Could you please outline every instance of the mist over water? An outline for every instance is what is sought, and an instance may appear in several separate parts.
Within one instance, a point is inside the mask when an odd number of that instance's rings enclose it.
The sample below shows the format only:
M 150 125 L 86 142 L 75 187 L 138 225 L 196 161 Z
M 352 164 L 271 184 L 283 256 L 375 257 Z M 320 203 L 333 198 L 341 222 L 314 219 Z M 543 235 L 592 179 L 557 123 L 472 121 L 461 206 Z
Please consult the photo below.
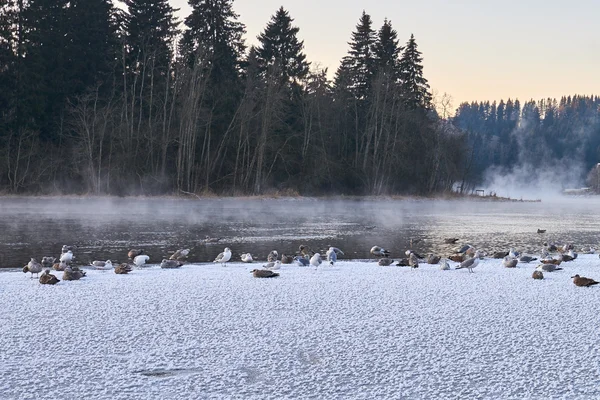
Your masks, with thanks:
M 343 258 L 370 259 L 369 250 L 375 244 L 391 250 L 393 258 L 398 258 L 410 247 L 419 252 L 450 253 L 453 246 L 443 244 L 443 238 L 454 237 L 490 252 L 514 246 L 523 251 L 539 252 L 543 241 L 570 241 L 582 246 L 597 246 L 600 241 L 600 216 L 596 211 L 600 202 L 595 198 L 575 198 L 555 197 L 551 200 L 538 203 L 511 202 L 367 199 L 363 200 L 330 200 L 302 198 L 266 199 L 237 199 L 233 198 L 197 200 L 150 198 L 0 198 L 0 268 L 20 268 L 32 257 L 59 256 L 62 244 L 76 245 L 77 264 L 85 265 L 94 260 L 110 259 L 114 262 L 126 262 L 129 248 L 142 248 L 151 256 L 150 263 L 158 263 L 179 248 L 192 248 L 189 261 L 193 263 L 209 262 L 226 247 L 230 247 L 237 262 L 241 253 L 251 252 L 257 260 L 265 260 L 268 253 L 275 248 L 281 254 L 296 254 L 299 244 L 308 244 L 313 250 L 323 252 L 330 246 L 340 247 L 346 254 Z M 216 244 L 202 242 L 206 236 L 221 238 Z M 538 228 L 547 229 L 547 235 L 536 234 Z

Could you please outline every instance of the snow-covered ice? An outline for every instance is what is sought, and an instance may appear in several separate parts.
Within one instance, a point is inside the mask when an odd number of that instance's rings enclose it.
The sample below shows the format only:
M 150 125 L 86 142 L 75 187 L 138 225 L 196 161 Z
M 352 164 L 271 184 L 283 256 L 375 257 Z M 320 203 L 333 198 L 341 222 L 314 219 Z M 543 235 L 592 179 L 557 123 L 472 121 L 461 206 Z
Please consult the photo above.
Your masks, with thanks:
M 400 398 L 449 399 L 486 398 L 501 399 L 600 398 L 600 329 L 598 311 L 600 287 L 577 288 L 569 277 L 577 273 L 600 281 L 600 260 L 597 255 L 580 255 L 576 261 L 563 264 L 564 270 L 546 274 L 542 282 L 530 278 L 537 264 L 520 264 L 515 270 L 502 267 L 501 260 L 485 259 L 471 274 L 464 270 L 440 271 L 438 267 L 422 264 L 417 269 L 378 266 L 376 262 L 339 261 L 333 266 L 312 267 L 282 266 L 279 279 L 256 279 L 248 272 L 259 264 L 186 265 L 176 270 L 162 270 L 155 266 L 120 276 L 108 271 L 89 270 L 85 279 L 46 286 L 18 271 L 0 272 L 0 399 L 192 399 L 225 398 L 256 399 L 353 399 Z

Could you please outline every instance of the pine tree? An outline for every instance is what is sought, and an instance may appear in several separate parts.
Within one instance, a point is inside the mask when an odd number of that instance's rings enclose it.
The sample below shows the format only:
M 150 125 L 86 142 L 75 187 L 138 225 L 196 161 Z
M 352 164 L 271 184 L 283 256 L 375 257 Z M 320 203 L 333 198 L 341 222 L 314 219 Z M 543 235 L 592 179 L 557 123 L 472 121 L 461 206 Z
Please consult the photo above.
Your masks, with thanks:
M 417 50 L 417 43 L 412 34 L 406 45 L 399 63 L 400 75 L 405 105 L 408 109 L 427 108 L 431 108 L 431 95 L 429 91 L 429 85 L 427 81 L 423 76 L 423 70 L 421 53 Z
M 398 68 L 399 60 L 399 56 L 403 48 L 399 45 L 399 41 L 397 37 L 397 32 L 392 27 L 391 22 L 385 19 L 383 25 L 378 32 L 377 40 L 374 45 L 374 54 L 377 64 L 377 72 L 382 73 L 391 74 L 395 80 L 399 80 L 399 72 Z
M 349 54 L 343 59 L 342 64 L 349 75 L 351 80 L 350 89 L 356 99 L 366 99 L 369 93 L 371 83 L 376 67 L 376 57 L 374 53 L 374 49 L 376 41 L 376 34 L 372 27 L 372 21 L 370 15 L 363 11 L 355 30 L 351 37 Z M 385 51 L 383 47 L 380 50 L 382 57 Z M 339 72 L 345 72 L 340 69 Z
M 257 48 L 257 55 L 263 71 L 269 70 L 279 78 L 281 84 L 298 84 L 300 80 L 306 77 L 309 71 L 309 64 L 306 60 L 306 56 L 302 51 L 304 46 L 303 41 L 299 41 L 297 37 L 300 28 L 291 25 L 293 20 L 285 9 L 281 6 L 272 17 L 266 28 L 258 37 L 260 44 Z

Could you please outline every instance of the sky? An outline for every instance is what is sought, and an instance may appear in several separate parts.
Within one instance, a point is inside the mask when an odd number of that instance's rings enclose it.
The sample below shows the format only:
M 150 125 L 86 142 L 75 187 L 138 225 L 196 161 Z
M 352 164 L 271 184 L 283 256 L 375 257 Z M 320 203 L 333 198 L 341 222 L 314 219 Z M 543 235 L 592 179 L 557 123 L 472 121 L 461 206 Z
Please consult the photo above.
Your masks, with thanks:
M 397 31 L 401 43 L 405 43 L 413 33 L 423 57 L 424 73 L 438 99 L 444 93 L 451 95 L 454 109 L 462 102 L 516 98 L 522 101 L 576 94 L 600 94 L 600 35 L 596 27 L 600 13 L 600 0 L 506 0 L 502 1 L 470 0 L 235 0 L 233 6 L 247 30 L 246 41 L 248 45 L 257 44 L 256 38 L 279 7 L 283 5 L 300 29 L 298 36 L 304 42 L 306 57 L 312 64 L 328 68 L 331 77 L 348 51 L 348 42 L 363 10 L 371 15 L 376 31 L 383 23 L 384 18 L 388 18 Z M 179 15 L 182 20 L 191 11 L 186 0 L 171 0 L 173 6 L 180 8 Z

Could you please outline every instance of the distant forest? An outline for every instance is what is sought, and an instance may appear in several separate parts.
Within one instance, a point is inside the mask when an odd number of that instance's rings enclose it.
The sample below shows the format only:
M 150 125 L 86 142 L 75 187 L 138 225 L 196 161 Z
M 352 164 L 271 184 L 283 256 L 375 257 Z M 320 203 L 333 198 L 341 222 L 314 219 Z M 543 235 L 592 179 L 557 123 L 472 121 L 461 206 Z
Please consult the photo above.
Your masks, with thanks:
M 589 167 L 597 163 L 600 141 L 598 97 L 574 97 L 521 104 L 517 101 L 462 104 L 451 118 L 449 97 L 435 99 L 423 74 L 423 60 L 414 36 L 401 40 L 389 19 L 377 28 L 367 12 L 360 14 L 355 30 L 349 34 L 348 52 L 330 81 L 328 71 L 308 62 L 292 16 L 283 7 L 275 11 L 258 38 L 258 46 L 245 46 L 245 26 L 233 9 L 233 0 L 188 0 L 193 12 L 180 23 L 167 0 L 124 0 L 124 7 L 115 7 L 111 0 L 4 0 L 0 8 L 0 192 L 9 193 L 150 195 L 179 193 L 240 195 L 279 193 L 296 194 L 427 194 L 450 191 L 459 181 L 465 189 L 481 182 L 485 169 L 494 165 L 509 168 L 520 162 L 550 164 L 555 160 L 576 156 Z

